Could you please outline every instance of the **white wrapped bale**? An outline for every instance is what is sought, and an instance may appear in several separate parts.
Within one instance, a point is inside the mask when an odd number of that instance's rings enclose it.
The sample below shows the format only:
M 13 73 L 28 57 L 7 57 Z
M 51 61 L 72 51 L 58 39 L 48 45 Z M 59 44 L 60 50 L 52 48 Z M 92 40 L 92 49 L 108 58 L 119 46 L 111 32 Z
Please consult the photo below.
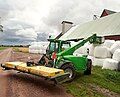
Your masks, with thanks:
M 111 46 L 110 50 L 112 54 L 114 53 L 116 49 L 120 49 L 120 41 L 117 41 Z
M 104 61 L 102 69 L 106 69 L 115 70 L 119 70 L 119 62 L 113 59 L 106 58 L 108 59 L 104 59 L 106 60 Z
M 76 53 L 77 52 L 73 53 L 73 55 L 78 56 L 82 56 L 84 54 Z
M 87 55 L 87 53 L 88 45 L 84 45 L 86 46 L 83 46 L 76 50 L 74 53 L 82 54 Z
M 88 46 L 89 52 L 90 57 L 91 56 L 94 56 L 94 49 L 96 47 L 92 44 Z
M 109 48 L 106 47 L 101 45 L 102 46 L 99 46 L 95 47 L 94 52 L 94 57 L 99 58 L 111 58 L 112 56 L 112 55 Z
M 104 44 L 102 44 L 109 48 L 115 43 L 115 40 L 105 40 Z
M 101 66 L 102 67 L 105 60 L 105 59 L 98 58 L 94 58 L 93 65 L 94 66 Z
M 92 56 L 87 56 L 87 58 L 92 60 L 92 66 L 94 62 L 94 57 Z
M 119 61 L 120 63 L 120 49 L 119 49 L 115 50 L 115 51 L 112 58 L 115 60 Z
M 89 54 L 90 56 L 94 56 L 94 50 L 96 46 L 102 46 L 102 44 L 90 44 L 88 47 L 89 50 Z

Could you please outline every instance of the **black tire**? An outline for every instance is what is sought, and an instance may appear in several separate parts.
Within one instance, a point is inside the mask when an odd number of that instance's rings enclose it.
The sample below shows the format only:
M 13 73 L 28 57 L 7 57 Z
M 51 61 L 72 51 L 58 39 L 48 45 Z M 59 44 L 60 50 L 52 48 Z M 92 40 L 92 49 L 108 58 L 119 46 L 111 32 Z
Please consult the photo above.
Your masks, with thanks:
M 68 63 L 64 64 L 59 68 L 64 70 L 64 72 L 70 72 L 69 80 L 66 82 L 70 82 L 74 80 L 76 76 L 76 72 L 74 67 L 71 63 Z
M 5 70 L 10 70 L 10 68 L 4 67 Z
M 87 69 L 84 71 L 84 75 L 90 75 L 91 73 L 92 63 L 91 59 L 88 59 L 87 65 Z

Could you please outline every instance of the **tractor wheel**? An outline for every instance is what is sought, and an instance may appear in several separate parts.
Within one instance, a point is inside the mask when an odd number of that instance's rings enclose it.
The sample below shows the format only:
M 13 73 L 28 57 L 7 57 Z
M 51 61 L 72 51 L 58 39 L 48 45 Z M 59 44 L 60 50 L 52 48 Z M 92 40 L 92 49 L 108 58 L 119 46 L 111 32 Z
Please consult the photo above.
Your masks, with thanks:
M 91 59 L 88 59 L 87 66 L 87 68 L 84 72 L 85 75 L 90 75 L 91 73 L 92 63 Z
M 70 73 L 69 79 L 70 80 L 66 82 L 70 82 L 74 80 L 76 76 L 76 72 L 75 69 L 72 64 L 68 63 L 66 64 L 65 64 L 59 68 L 62 69 L 63 69 L 66 74 L 67 72 Z
M 11 70 L 9 68 L 5 67 L 3 68 L 6 70 Z

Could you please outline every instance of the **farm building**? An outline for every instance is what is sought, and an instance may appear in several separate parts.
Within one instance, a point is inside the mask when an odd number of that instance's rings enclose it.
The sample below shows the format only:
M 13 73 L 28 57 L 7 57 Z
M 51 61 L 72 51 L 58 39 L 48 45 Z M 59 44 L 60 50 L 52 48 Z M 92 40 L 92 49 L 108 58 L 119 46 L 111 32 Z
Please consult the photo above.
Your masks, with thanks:
M 93 20 L 89 22 L 79 25 L 72 26 L 67 32 L 63 32 L 58 35 L 57 38 L 59 37 L 59 39 L 66 40 L 81 38 L 85 38 L 91 36 L 92 34 L 96 34 L 100 36 L 104 36 L 105 38 L 105 43 L 101 45 L 86 44 L 74 52 L 74 55 L 80 56 L 83 55 L 87 55 L 87 49 L 89 49 L 89 54 L 88 58 L 91 59 L 94 66 L 100 66 L 104 69 L 119 70 L 120 70 L 120 37 L 120 12 L 116 13 L 117 12 L 110 11 L 105 9 L 102 13 L 100 17 L 95 20 Z M 66 23 L 70 23 L 68 22 L 63 22 Z M 70 24 L 72 24 L 71 22 Z M 115 41 L 116 40 L 118 41 Z M 73 44 L 74 46 L 74 43 Z
M 105 36 L 106 39 L 119 40 L 120 40 L 120 18 L 119 20 L 120 16 L 120 12 L 116 13 L 113 14 L 109 15 L 108 15 L 104 17 L 94 20 L 91 21 L 83 24 L 74 26 L 63 35 L 59 38 L 61 39 L 65 39 L 64 40 L 68 39 L 79 38 L 84 37 L 82 38 L 87 37 L 95 33 L 102 36 Z

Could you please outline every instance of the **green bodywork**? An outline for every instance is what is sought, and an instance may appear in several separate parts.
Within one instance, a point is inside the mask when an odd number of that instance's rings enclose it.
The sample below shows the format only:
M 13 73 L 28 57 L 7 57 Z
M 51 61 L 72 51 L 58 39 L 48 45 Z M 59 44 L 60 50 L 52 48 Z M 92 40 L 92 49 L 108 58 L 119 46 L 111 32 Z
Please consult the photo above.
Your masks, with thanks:
M 78 56 L 71 55 L 70 55 L 63 56 L 63 59 L 68 60 L 74 65 L 76 72 L 84 71 L 86 68 L 87 61 L 87 57 L 85 56 L 80 57 Z
M 84 55 L 80 57 L 81 56 L 77 56 L 73 55 L 74 51 L 81 47 L 82 46 L 87 42 L 89 41 L 91 43 L 97 44 L 101 44 L 102 42 L 102 37 L 99 37 L 95 34 L 93 34 L 93 35 L 89 37 L 86 39 L 84 39 L 81 41 L 76 45 L 72 47 L 70 47 L 62 51 L 62 44 L 63 44 L 65 43 L 70 45 L 70 41 L 66 41 L 54 39 L 50 39 L 47 41 L 50 41 L 49 49 L 51 48 L 51 44 L 52 42 L 57 43 L 58 43 L 58 49 L 57 51 L 53 50 L 54 51 L 50 54 L 51 53 L 46 53 L 50 56 L 52 56 L 52 53 L 55 52 L 57 56 L 58 57 L 54 60 L 53 64 L 55 65 L 52 67 L 59 68 L 62 62 L 63 63 L 68 63 L 66 62 L 72 63 L 77 73 L 78 72 L 85 71 L 87 67 L 87 65 L 86 67 L 88 61 L 87 56 L 88 55 Z

